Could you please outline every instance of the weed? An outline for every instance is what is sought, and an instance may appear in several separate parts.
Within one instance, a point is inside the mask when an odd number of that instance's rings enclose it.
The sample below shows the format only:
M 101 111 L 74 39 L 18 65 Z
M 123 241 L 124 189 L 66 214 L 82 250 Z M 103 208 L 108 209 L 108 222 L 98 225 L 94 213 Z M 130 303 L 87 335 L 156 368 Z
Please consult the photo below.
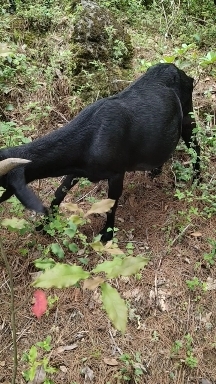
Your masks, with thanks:
M 51 336 L 47 336 L 46 340 L 37 343 L 31 347 L 29 351 L 24 353 L 22 357 L 22 360 L 27 363 L 28 366 L 29 367 L 22 372 L 24 378 L 27 382 L 32 381 L 34 381 L 36 376 L 40 373 L 40 377 L 44 378 L 43 379 L 43 382 L 47 384 L 51 384 L 55 383 L 51 380 L 51 375 L 53 375 L 56 371 L 57 373 L 57 369 L 53 367 L 49 364 L 49 357 L 47 356 L 39 356 L 41 355 L 39 348 L 46 352 L 50 352 L 52 348 L 50 344 L 51 342 Z

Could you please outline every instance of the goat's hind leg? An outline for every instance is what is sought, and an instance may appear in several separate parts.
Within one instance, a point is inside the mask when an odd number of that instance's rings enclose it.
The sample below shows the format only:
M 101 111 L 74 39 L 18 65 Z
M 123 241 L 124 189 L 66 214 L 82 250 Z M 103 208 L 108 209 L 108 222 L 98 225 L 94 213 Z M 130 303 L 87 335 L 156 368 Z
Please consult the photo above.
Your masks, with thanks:
M 108 194 L 108 198 L 115 200 L 115 202 L 112 208 L 111 209 L 107 214 L 107 218 L 106 223 L 104 227 L 100 232 L 101 236 L 101 240 L 102 242 L 106 242 L 112 239 L 113 237 L 113 233 L 116 208 L 117 210 L 118 201 L 122 193 L 123 187 L 124 173 L 122 174 L 118 174 L 112 177 L 108 180 L 108 187 L 109 185 Z M 106 231 L 109 229 L 110 227 L 110 231 Z

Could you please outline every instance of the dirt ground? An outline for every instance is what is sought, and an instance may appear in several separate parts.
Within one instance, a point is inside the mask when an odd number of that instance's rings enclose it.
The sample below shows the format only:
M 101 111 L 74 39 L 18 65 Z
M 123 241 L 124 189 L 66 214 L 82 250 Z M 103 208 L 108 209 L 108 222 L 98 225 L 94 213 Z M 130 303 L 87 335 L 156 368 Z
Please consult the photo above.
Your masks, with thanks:
M 142 172 L 126 174 L 124 189 L 117 212 L 116 225 L 119 229 L 117 234 L 119 247 L 123 249 L 129 241 L 134 245 L 134 254 L 150 254 L 150 261 L 139 277 L 115 279 L 112 283 L 129 303 L 129 322 L 124 336 L 114 330 L 101 306 L 98 293 L 75 288 L 49 290 L 47 294 L 58 294 L 59 300 L 48 313 L 37 320 L 31 310 L 34 289 L 31 287 L 32 275 L 35 271 L 32 261 L 40 256 L 37 244 L 47 245 L 50 239 L 37 233 L 33 233 L 21 236 L 3 229 L 1 234 L 6 254 L 12 270 L 14 283 L 18 355 L 17 383 L 24 383 L 22 373 L 28 366 L 21 360 L 23 353 L 36 343 L 44 340 L 50 334 L 52 349 L 49 353 L 42 351 L 40 357 L 47 356 L 51 366 L 59 369 L 52 377 L 54 384 L 67 383 L 73 384 L 94 383 L 98 384 L 131 383 L 166 384 L 171 383 L 182 384 L 191 383 L 216 384 L 216 289 L 192 291 L 187 287 L 186 282 L 196 276 L 203 282 L 215 279 L 215 266 L 208 268 L 203 261 L 204 252 L 210 252 L 210 246 L 207 240 L 216 238 L 216 217 L 207 220 L 201 217 L 194 217 L 191 223 L 186 224 L 183 231 L 178 231 L 185 221 L 177 212 L 189 209 L 190 204 L 181 201 L 174 197 L 173 178 L 170 161 L 165 167 L 162 175 L 153 182 Z M 0 265 L 0 383 L 5 384 L 11 382 L 13 363 L 12 333 L 10 309 L 10 288 L 8 275 L 2 259 Z M 90 239 L 101 229 L 103 218 L 93 217 L 90 224 L 85 225 L 84 232 Z M 185 362 L 189 348 L 184 337 L 191 334 L 191 347 L 194 355 L 198 360 L 195 368 L 190 368 Z M 106 189 L 106 182 L 100 182 L 99 188 L 92 185 L 81 190 L 82 196 L 88 194 L 97 198 L 100 190 Z M 27 256 L 22 256 L 18 251 L 31 241 L 35 242 Z M 79 187 L 75 187 L 66 199 L 71 202 L 76 199 Z M 49 194 L 53 186 L 44 181 L 40 189 Z M 178 353 L 173 352 L 174 343 L 179 340 L 184 344 Z M 140 366 L 144 374 L 139 379 L 134 370 Z M 77 260 L 68 253 L 65 258 L 67 262 L 73 263 Z M 118 358 L 123 354 L 130 354 L 129 362 Z M 197 90 L 196 105 L 198 109 L 202 107 Z M 98 262 L 97 257 L 92 257 L 91 268 Z M 10 204 L 7 202 L 5 212 L 8 216 Z M 215 165 L 212 159 L 211 168 L 213 173 Z M 181 159 L 181 152 L 174 154 Z M 72 346 L 70 350 L 65 350 L 65 346 Z M 82 202 L 88 205 L 83 197 Z M 137 356 L 140 352 L 140 363 Z M 41 383 L 39 379 L 33 383 Z

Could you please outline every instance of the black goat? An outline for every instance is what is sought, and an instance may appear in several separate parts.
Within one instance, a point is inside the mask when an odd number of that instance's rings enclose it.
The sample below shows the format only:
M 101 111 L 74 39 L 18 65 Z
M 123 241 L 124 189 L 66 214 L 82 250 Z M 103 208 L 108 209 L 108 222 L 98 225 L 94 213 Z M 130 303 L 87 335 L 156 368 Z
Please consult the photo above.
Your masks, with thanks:
M 0 203 L 8 199 L 14 194 L 26 208 L 47 214 L 49 213 L 40 200 L 26 184 L 37 179 L 67 175 L 62 183 L 55 192 L 55 197 L 51 204 L 51 210 L 62 202 L 67 193 L 77 182 L 79 177 L 85 177 L 94 182 L 104 179 L 108 179 L 108 197 L 115 200 L 115 204 L 108 214 L 106 223 L 101 232 L 103 242 L 112 239 L 113 231 L 106 232 L 108 228 L 113 229 L 116 208 L 122 192 L 124 175 L 126 171 L 149 170 L 162 166 L 169 158 L 175 149 L 181 135 L 188 148 L 191 144 L 192 134 L 195 123 L 191 113 L 193 109 L 192 103 L 193 79 L 172 64 L 157 64 L 150 69 L 123 91 L 116 95 L 96 101 L 84 109 L 70 122 L 63 127 L 52 132 L 30 143 L 15 147 L 0 150 L 0 160 L 12 157 L 30 160 L 28 164 L 12 170 L 0 178 L 0 185 L 6 189 L 0 198 Z M 200 149 L 195 138 L 193 143 L 197 156 L 197 161 L 193 168 L 199 176 L 199 159 Z

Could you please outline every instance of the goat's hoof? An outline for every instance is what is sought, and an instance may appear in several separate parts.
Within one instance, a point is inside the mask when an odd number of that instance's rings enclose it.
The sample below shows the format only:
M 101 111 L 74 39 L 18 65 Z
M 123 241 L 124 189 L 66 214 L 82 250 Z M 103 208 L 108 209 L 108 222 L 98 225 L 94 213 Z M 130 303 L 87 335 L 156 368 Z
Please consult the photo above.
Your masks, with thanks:
M 148 172 L 148 175 L 151 180 L 152 180 L 157 177 L 162 173 L 162 168 L 160 167 L 156 168 L 155 168 Z
M 113 230 L 107 231 L 107 228 L 103 228 L 100 232 L 101 236 L 101 242 L 104 243 L 108 242 L 108 241 L 112 240 L 113 236 Z

